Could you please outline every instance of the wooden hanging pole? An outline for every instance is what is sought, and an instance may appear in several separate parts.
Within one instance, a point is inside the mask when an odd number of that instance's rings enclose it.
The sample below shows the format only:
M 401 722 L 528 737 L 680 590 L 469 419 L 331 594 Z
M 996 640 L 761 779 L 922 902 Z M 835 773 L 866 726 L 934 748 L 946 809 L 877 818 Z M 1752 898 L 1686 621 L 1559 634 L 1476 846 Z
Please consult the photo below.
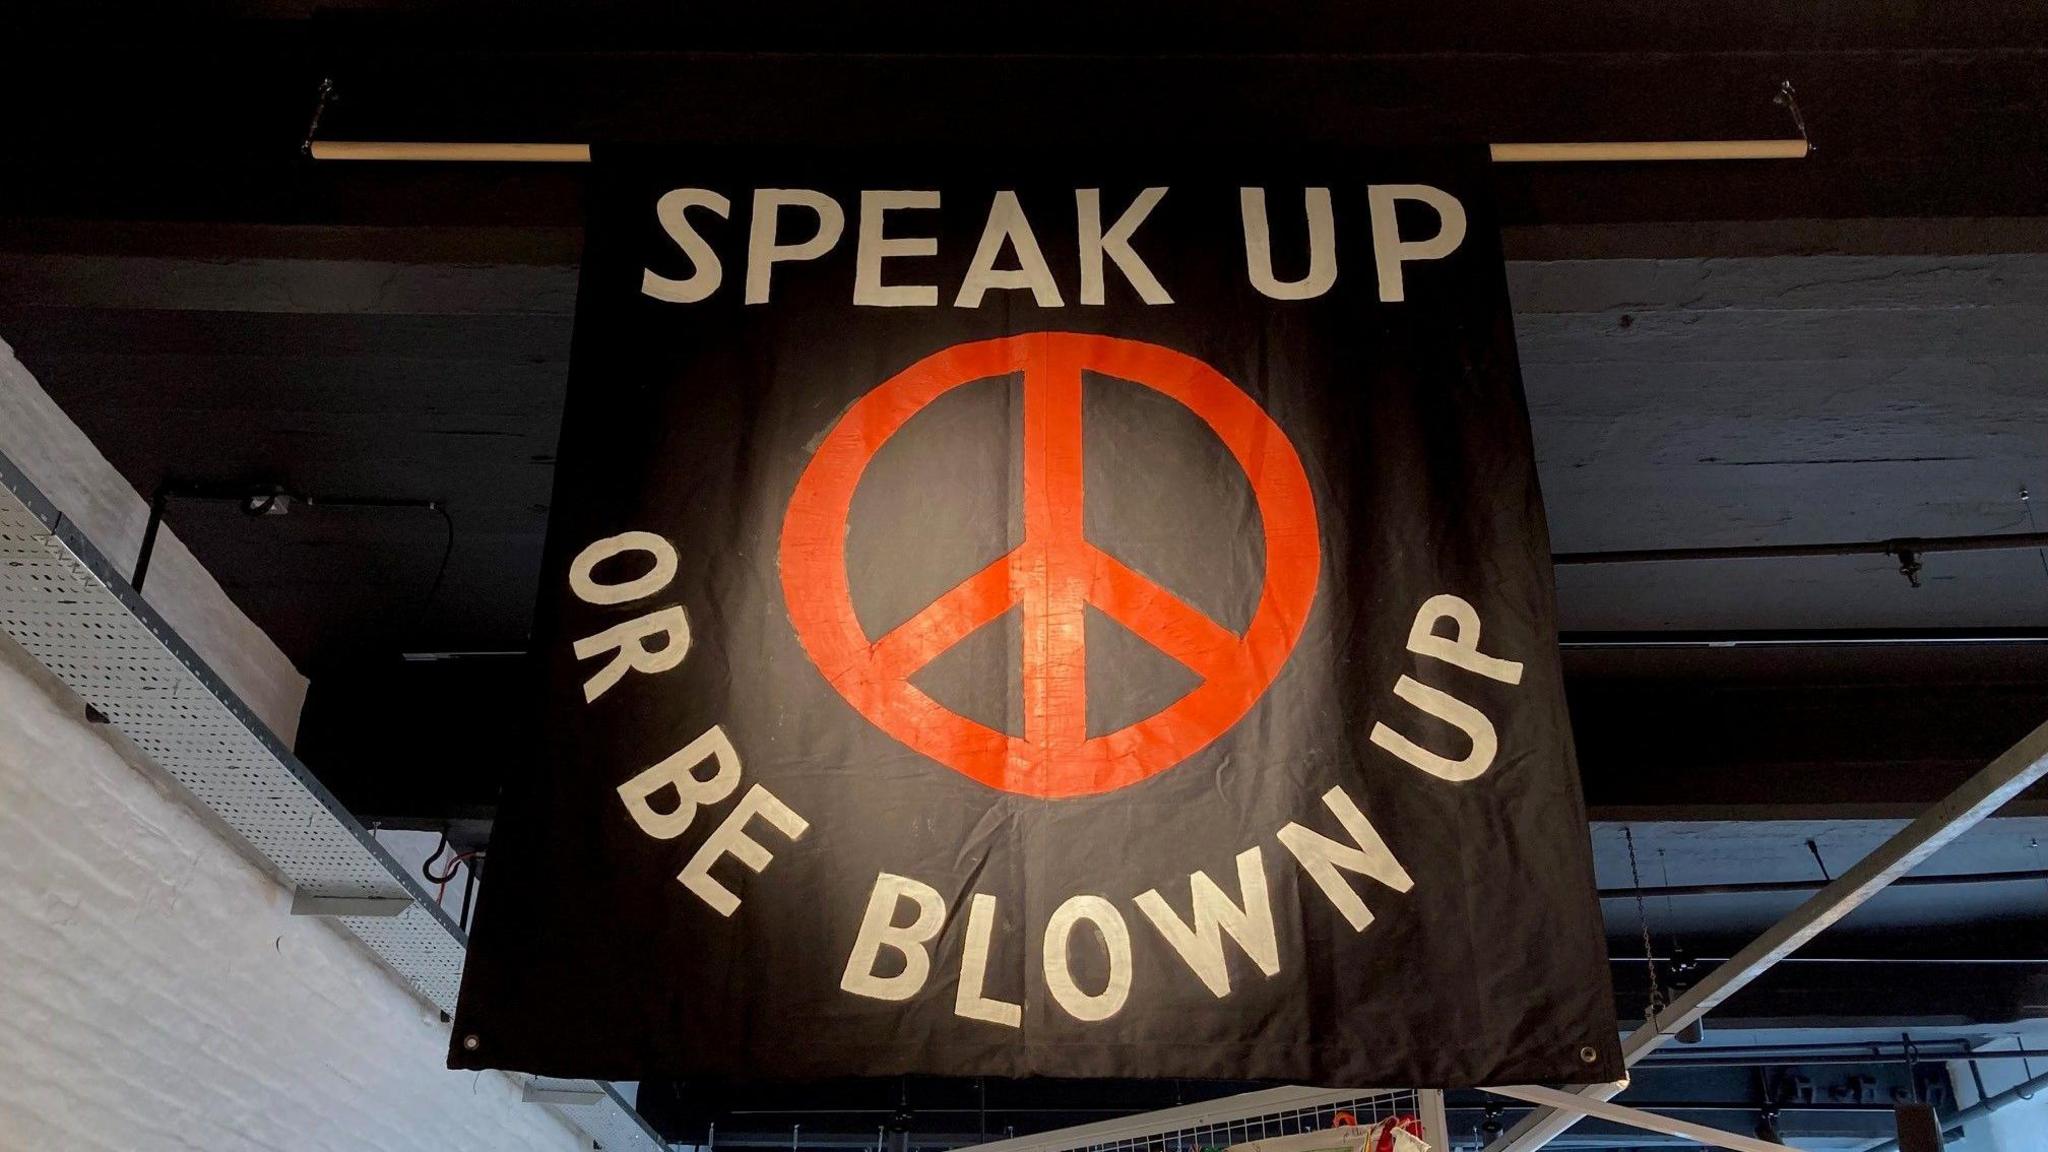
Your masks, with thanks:
M 1754 139 L 1750 140 L 1498 143 L 1490 145 L 1491 159 L 1497 163 L 1542 163 L 1763 160 L 1804 158 L 1811 149 L 1807 139 Z M 592 147 L 578 143 L 512 143 L 312 140 L 307 151 L 315 160 L 522 163 L 588 163 Z
M 1497 163 L 1561 163 L 1774 160 L 1805 158 L 1813 149 L 1792 82 L 1782 81 L 1772 101 L 1786 109 L 1799 136 L 1794 138 L 1675 141 L 1531 142 L 1490 144 L 1490 158 Z M 321 140 L 316 138 L 324 111 L 337 98 L 333 80 L 323 78 L 301 151 L 315 160 L 519 163 L 589 163 L 592 147 L 586 143 Z

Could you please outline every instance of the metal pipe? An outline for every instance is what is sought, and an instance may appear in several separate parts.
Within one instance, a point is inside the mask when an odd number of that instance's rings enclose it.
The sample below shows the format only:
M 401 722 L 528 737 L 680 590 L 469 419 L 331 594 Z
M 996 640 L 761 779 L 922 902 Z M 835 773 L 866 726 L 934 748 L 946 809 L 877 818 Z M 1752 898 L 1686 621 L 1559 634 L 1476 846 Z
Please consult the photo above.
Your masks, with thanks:
M 2048 957 L 1953 957 L 1873 956 L 1789 956 L 1779 962 L 1790 964 L 1868 964 L 1977 966 L 2048 966 Z M 1641 955 L 1614 955 L 1609 957 L 1611 964 L 1641 965 L 1646 958 Z M 1695 956 L 1690 958 L 1695 963 L 1710 965 L 1729 962 L 1733 957 Z M 1648 958 L 1659 963 L 1670 962 L 1673 958 L 1665 955 L 1653 955 Z
M 1552 558 L 1556 566 L 1568 566 L 1714 560 L 1773 559 L 1876 555 L 1897 556 L 1952 552 L 2048 548 L 2048 532 L 2028 532 L 1827 543 L 1654 549 L 1556 553 Z
M 1984 644 L 2031 645 L 2048 643 L 2048 631 L 2037 629 L 1955 629 L 1845 630 L 1811 631 L 1777 630 L 1634 632 L 1600 631 L 1566 631 L 1558 634 L 1561 649 L 1651 649 L 1688 648 L 1725 649 L 1771 647 L 1816 647 L 1961 645 Z
M 149 515 L 130 581 L 131 589 L 140 595 L 150 565 L 161 528 L 167 504 L 172 492 L 170 485 L 160 484 L 153 493 Z
M 265 491 L 249 487 L 217 487 L 167 483 L 158 484 L 153 494 L 148 517 L 130 582 L 131 589 L 138 594 L 142 591 L 162 527 L 169 500 L 174 497 L 186 500 L 242 503 L 283 497 L 309 508 L 408 509 L 440 510 L 443 501 L 432 499 L 342 496 L 332 497 L 299 495 L 279 489 Z
M 1940 1120 L 1944 1134 L 1960 1126 L 1988 1116 L 2009 1104 L 2032 1095 L 2048 1085 L 2048 1071 Z M 1869 1146 L 1862 1152 L 1898 1152 L 1900 1141 L 1895 1137 Z
M 1533 142 L 1490 144 L 1490 158 L 1497 163 L 1645 162 L 1802 159 L 1812 150 L 1808 141 L 1803 138 L 1691 141 Z M 591 157 L 591 145 L 584 143 L 500 142 L 354 141 L 349 140 L 309 140 L 307 151 L 314 160 L 530 163 L 588 163 Z
M 1713 884 L 1674 885 L 1636 889 L 1603 888 L 1597 893 L 1602 900 L 1634 899 L 1638 894 L 1645 898 L 1804 892 L 1818 891 L 1831 881 L 1824 879 L 1807 880 L 1740 882 Z M 2048 881 L 2048 869 L 1966 874 L 1944 874 L 1903 877 L 1892 882 L 1892 887 L 1934 887 L 1960 885 Z
M 1811 1049 L 1750 1049 L 1730 1047 L 1725 1049 L 1709 1049 L 1697 1056 L 1676 1053 L 1645 1058 L 1636 1067 L 1641 1068 L 1818 1066 L 1851 1066 L 1877 1064 L 1899 1064 L 1907 1062 L 1902 1051 L 1818 1051 Z M 1934 1048 L 1920 1047 L 1920 1058 L 1929 1060 L 2036 1059 L 2048 1057 L 2048 1051 L 2019 1049 L 1990 1052 L 1972 1052 L 1965 1046 L 1943 1044 Z

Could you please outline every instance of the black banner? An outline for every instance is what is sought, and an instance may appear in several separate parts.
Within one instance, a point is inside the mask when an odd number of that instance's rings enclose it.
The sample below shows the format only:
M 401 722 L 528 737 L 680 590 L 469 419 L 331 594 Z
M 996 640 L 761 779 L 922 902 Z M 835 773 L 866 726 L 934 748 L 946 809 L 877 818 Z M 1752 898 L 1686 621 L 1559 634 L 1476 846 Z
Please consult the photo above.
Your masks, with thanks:
M 1333 1085 L 1430 1086 L 1616 1080 L 1623 1068 L 1557 659 L 1549 559 L 1483 152 L 1363 154 L 1284 162 L 975 163 L 600 149 L 592 175 L 587 246 L 536 643 L 544 669 L 544 748 L 504 798 L 455 1026 L 452 1064 L 622 1079 L 900 1074 L 1281 1078 Z

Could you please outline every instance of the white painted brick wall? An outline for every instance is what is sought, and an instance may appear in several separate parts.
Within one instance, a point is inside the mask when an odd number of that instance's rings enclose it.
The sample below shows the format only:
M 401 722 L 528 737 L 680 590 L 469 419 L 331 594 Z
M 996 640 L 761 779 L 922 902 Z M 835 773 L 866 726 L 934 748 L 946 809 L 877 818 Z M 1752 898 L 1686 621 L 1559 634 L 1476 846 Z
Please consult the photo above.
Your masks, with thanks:
M 348 937 L 320 921 L 288 916 L 289 895 L 126 759 L 105 730 L 84 723 L 80 705 L 0 636 L 0 1151 L 376 1152 L 568 1152 L 588 1145 L 546 1108 L 519 1103 L 517 1089 L 502 1075 L 451 1072 L 442 1067 L 447 1030 Z

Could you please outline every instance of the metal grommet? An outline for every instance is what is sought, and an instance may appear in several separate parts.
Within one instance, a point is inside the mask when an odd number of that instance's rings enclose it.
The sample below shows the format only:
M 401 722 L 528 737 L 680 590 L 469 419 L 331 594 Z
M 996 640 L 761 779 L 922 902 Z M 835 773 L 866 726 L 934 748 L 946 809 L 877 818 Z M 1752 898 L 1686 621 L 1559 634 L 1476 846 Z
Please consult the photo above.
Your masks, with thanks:
M 1579 1051 L 1579 1057 L 1583 1063 L 1592 1064 L 1598 1062 L 1599 1056 L 1597 1049 L 1590 1045 L 1585 1045 Z M 468 1040 L 472 1042 L 477 1038 L 472 1036 Z
M 465 1051 L 473 1052 L 479 1049 L 481 1045 L 480 1037 L 475 1034 L 469 1034 L 464 1037 L 462 1041 L 462 1046 Z M 1590 1052 L 1590 1049 L 1584 1050 Z

